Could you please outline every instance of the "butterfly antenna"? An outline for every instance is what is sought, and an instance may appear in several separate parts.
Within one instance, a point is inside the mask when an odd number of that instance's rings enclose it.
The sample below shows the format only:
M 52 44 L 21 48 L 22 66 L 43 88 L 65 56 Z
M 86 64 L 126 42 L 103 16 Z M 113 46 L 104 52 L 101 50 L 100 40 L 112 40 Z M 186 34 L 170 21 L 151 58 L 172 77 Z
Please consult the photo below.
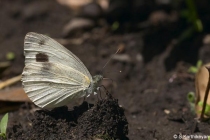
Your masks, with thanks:
M 113 57 L 113 54 L 103 67 L 102 70 L 103 72 L 103 70 L 107 65 Z M 115 54 L 116 54 L 121 51 L 120 47 L 116 52 Z

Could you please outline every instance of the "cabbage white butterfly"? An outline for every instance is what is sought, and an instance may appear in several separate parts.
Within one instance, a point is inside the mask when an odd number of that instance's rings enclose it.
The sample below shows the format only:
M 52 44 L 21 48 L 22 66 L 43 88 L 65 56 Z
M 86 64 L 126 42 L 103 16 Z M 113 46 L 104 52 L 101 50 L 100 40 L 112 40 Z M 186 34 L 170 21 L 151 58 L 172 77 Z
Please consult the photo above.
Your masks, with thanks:
M 24 66 L 21 80 L 24 89 L 30 99 L 38 106 L 42 108 L 52 108 L 62 106 L 67 104 L 76 98 L 86 96 L 96 91 L 99 83 L 103 78 L 102 75 L 91 76 L 88 70 L 85 66 L 80 59 L 67 49 L 57 42 L 48 36 L 36 33 L 31 32 L 26 34 L 24 42 L 25 68 Z

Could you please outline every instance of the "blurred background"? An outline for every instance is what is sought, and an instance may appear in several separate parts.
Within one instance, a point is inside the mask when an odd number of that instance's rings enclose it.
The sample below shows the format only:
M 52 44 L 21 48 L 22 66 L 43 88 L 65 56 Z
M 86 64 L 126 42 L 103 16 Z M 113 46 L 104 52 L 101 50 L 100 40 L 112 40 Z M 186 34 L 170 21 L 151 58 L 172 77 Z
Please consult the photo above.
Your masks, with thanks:
M 89 70 L 92 75 L 99 74 L 106 62 L 111 58 L 111 60 L 104 70 L 104 76 L 113 79 L 113 84 L 109 81 L 103 81 L 102 84 L 112 91 L 114 97 L 118 98 L 121 106 L 125 108 L 127 118 L 129 122 L 129 138 L 136 139 L 148 134 L 152 137 L 153 131 L 163 127 L 167 124 L 169 133 L 166 133 L 166 129 L 159 130 L 156 137 L 170 139 L 175 130 L 179 131 L 183 124 L 175 125 L 164 120 L 164 109 L 169 108 L 178 111 L 189 110 L 186 97 L 187 91 L 194 91 L 194 75 L 188 73 L 188 69 L 199 61 L 206 63 L 210 61 L 210 50 L 209 46 L 210 42 L 209 28 L 210 22 L 210 0 L 105 0 L 18 0 L 2 0 L 0 3 L 0 106 L 0 113 L 14 111 L 14 115 L 10 118 L 16 121 L 21 122 L 20 118 L 13 118 L 16 115 L 22 116 L 32 108 L 35 108 L 27 97 L 22 88 L 20 78 L 24 65 L 24 61 L 23 44 L 25 35 L 29 32 L 35 32 L 48 35 L 66 47 L 81 59 Z M 93 102 L 98 98 L 90 97 L 88 101 Z M 115 53 L 118 49 L 122 50 L 116 55 Z M 21 121 L 25 122 L 26 118 Z M 156 122 L 157 119 L 162 121 Z

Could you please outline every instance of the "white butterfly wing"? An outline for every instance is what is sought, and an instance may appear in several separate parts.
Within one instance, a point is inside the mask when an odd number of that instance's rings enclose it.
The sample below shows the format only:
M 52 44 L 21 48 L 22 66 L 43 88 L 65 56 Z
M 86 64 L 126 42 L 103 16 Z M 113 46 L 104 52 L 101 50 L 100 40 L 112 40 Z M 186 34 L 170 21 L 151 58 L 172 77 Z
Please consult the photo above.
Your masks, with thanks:
M 86 75 L 91 79 L 92 79 L 92 77 L 87 69 L 80 59 L 71 52 L 56 41 L 47 36 L 40 34 L 32 32 L 29 33 L 28 32 L 25 38 L 24 45 L 25 63 L 27 66 L 27 63 L 33 63 L 38 61 L 41 62 L 46 61 L 44 60 L 48 59 L 50 63 L 56 63 L 65 65 L 77 70 Z M 47 56 L 46 58 L 42 56 Z
M 85 96 L 84 90 L 88 88 L 92 80 L 92 78 L 89 72 L 82 62 L 75 55 L 58 43 L 50 38 L 46 36 L 40 34 L 34 33 L 28 33 L 25 38 L 24 51 L 25 49 L 25 65 L 26 65 L 22 74 L 22 81 L 24 89 L 28 96 L 34 103 L 40 107 L 45 108 L 51 108 L 61 106 L 66 104 L 73 99 L 80 97 Z

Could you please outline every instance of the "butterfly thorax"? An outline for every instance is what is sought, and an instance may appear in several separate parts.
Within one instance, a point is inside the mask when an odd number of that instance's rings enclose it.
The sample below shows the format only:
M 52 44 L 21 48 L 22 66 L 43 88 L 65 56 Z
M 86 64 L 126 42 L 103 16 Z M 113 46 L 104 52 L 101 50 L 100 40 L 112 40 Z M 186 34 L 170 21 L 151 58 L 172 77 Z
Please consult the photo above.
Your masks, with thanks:
M 96 91 L 99 83 L 103 78 L 103 76 L 101 75 L 97 75 L 93 76 L 92 80 L 93 79 L 90 85 L 87 90 L 88 93 L 90 94 Z

